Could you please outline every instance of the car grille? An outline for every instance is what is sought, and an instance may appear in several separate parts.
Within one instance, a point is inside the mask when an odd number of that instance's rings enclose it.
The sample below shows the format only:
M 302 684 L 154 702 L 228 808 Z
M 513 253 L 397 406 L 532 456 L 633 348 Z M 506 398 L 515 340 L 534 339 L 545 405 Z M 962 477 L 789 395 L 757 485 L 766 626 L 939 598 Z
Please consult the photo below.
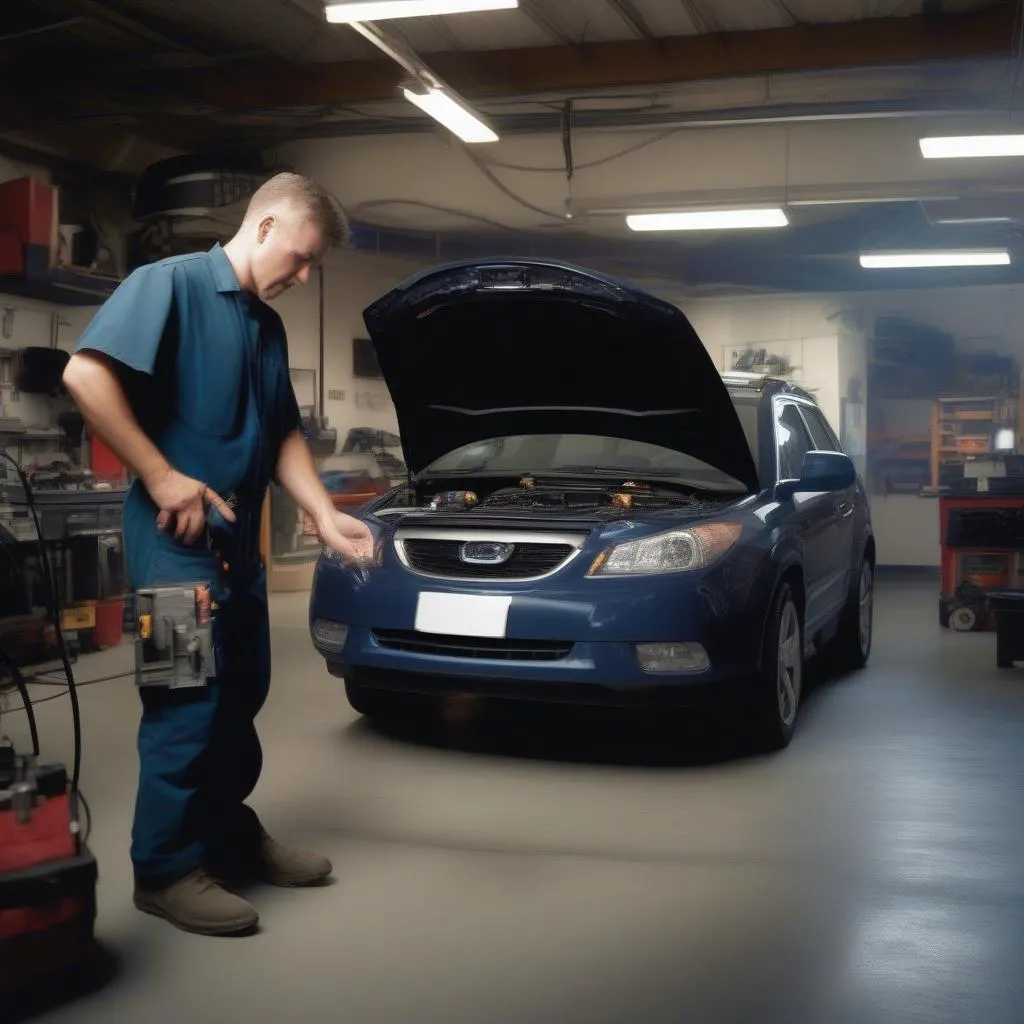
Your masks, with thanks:
M 570 544 L 552 543 L 516 543 L 511 557 L 503 563 L 492 565 L 466 564 L 460 558 L 461 540 L 418 539 L 406 539 L 402 542 L 409 566 L 417 572 L 439 577 L 505 580 L 534 578 L 552 572 L 571 556 L 575 550 Z
M 508 661 L 555 661 L 566 658 L 574 645 L 568 641 L 499 639 L 421 634 L 413 631 L 395 630 L 375 630 L 373 634 L 375 641 L 382 647 L 387 649 L 435 656 Z

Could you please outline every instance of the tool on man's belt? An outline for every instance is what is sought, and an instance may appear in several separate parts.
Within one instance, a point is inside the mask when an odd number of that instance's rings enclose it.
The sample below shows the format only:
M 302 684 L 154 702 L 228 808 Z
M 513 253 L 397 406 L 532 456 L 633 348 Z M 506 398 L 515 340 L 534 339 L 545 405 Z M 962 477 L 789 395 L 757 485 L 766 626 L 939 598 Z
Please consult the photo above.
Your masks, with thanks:
M 162 686 L 173 689 L 204 687 L 216 673 L 212 628 L 214 606 L 209 583 L 184 583 L 143 589 L 136 592 L 136 612 L 137 616 L 135 672 L 137 686 L 142 687 Z

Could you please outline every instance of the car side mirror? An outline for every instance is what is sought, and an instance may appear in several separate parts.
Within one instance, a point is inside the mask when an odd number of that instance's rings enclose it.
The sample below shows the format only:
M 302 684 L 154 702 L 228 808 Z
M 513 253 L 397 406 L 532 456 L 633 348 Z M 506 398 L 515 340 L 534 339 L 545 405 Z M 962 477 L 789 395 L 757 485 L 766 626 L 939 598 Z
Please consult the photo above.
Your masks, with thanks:
M 856 480 L 856 469 L 853 462 L 848 455 L 839 452 L 811 451 L 806 454 L 799 479 L 781 481 L 776 488 L 776 497 L 781 500 L 790 498 L 797 493 L 816 493 L 841 491 L 853 486 Z

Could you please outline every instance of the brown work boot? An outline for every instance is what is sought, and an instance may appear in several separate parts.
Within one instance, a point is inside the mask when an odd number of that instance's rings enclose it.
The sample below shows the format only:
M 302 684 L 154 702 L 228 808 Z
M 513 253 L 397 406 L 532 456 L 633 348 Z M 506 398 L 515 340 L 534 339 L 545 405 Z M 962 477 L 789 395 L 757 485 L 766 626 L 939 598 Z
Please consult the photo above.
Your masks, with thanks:
M 248 932 L 254 929 L 258 922 L 258 913 L 248 902 L 222 888 L 219 883 L 204 871 L 198 870 L 164 889 L 149 891 L 136 886 L 134 900 L 136 907 L 141 911 L 163 918 L 184 931 L 206 935 L 229 935 Z
M 261 838 L 258 871 L 259 878 L 267 884 L 284 887 L 312 886 L 324 882 L 332 873 L 333 867 L 329 859 L 320 855 L 292 849 L 279 844 L 264 831 Z

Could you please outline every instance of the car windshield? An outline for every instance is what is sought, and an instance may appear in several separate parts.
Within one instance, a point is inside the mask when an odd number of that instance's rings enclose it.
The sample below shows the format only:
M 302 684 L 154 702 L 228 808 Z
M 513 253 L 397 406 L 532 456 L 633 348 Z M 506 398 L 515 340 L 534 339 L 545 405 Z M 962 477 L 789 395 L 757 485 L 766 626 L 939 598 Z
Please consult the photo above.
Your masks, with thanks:
M 656 445 L 618 438 L 584 434 L 542 434 L 511 436 L 480 441 L 457 449 L 436 460 L 423 471 L 423 475 L 479 473 L 498 474 L 586 474 L 621 476 L 631 475 L 680 482 L 708 490 L 746 491 L 741 482 L 700 460 L 677 451 Z M 756 428 L 756 407 L 738 403 L 736 407 L 749 445 L 756 451 L 753 432 Z

